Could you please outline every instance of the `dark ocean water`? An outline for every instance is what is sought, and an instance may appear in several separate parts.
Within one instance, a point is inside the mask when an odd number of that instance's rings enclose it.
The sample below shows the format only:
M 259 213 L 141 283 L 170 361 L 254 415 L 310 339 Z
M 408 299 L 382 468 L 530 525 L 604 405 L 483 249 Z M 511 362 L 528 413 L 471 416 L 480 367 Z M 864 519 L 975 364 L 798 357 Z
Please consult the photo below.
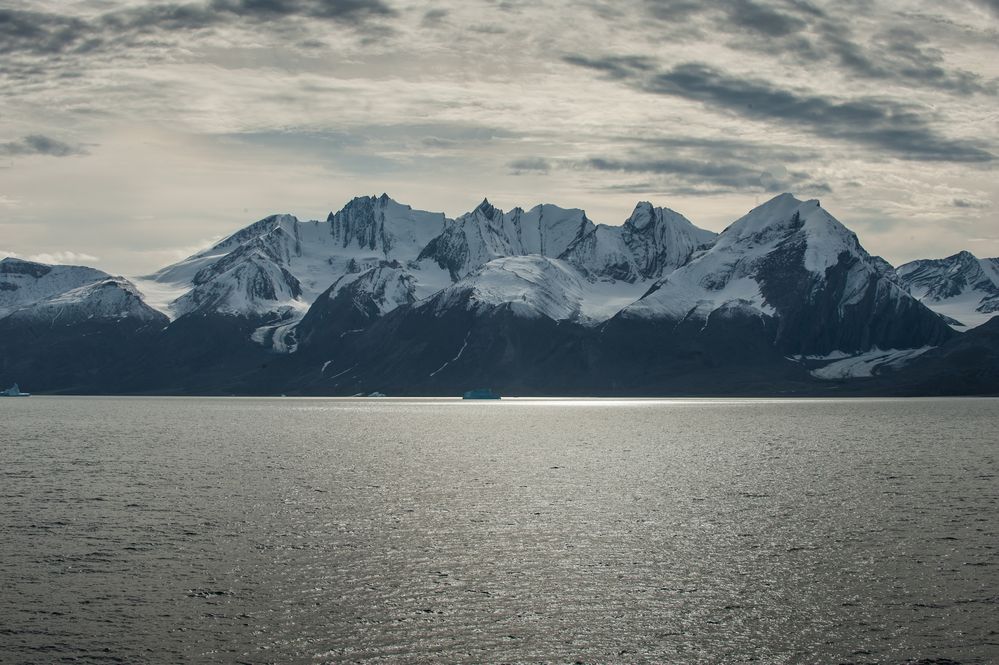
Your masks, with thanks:
M 999 663 L 999 400 L 507 400 L 497 403 L 425 400 L 29 398 L 0 401 L 0 662 L 269 662 L 904 663 L 940 658 L 965 663 Z

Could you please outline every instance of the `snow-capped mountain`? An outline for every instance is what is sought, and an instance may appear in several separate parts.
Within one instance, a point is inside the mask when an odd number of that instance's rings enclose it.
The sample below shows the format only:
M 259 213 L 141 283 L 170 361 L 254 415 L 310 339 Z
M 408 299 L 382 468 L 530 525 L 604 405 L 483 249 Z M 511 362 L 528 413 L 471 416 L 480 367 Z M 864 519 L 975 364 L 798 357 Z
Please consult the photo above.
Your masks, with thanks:
M 0 383 L 17 381 L 36 390 L 232 393 L 261 392 L 452 394 L 477 384 L 537 394 L 753 394 L 842 389 L 844 382 L 869 381 L 883 389 L 912 362 L 926 368 L 966 358 L 943 316 L 959 305 L 983 318 L 999 306 L 999 264 L 966 254 L 894 268 L 864 250 L 856 236 L 818 204 L 783 194 L 749 212 L 718 234 L 698 228 L 680 214 L 642 201 L 620 227 L 592 223 L 583 211 L 546 204 L 503 212 L 487 202 L 454 219 L 402 205 L 386 196 L 356 198 L 324 220 L 301 221 L 290 215 L 273 215 L 247 226 L 201 252 L 134 283 L 91 268 L 43 265 L 14 259 L 0 260 Z M 993 342 L 984 334 L 974 348 Z
M 574 241 L 562 256 L 592 277 L 632 282 L 657 279 L 688 262 L 695 251 L 712 243 L 718 234 L 697 227 L 680 214 L 667 208 L 657 208 L 646 202 L 640 202 L 622 226 L 598 225 Z
M 174 318 L 190 315 L 229 315 L 255 319 L 260 325 L 252 338 L 281 352 L 294 349 L 294 341 L 289 336 L 317 298 L 335 284 L 340 288 L 388 261 L 394 261 L 409 273 L 409 293 L 386 308 L 390 308 L 436 291 L 450 281 L 436 266 L 415 262 L 421 251 L 444 228 L 444 214 L 418 211 L 384 196 L 355 198 L 337 213 L 331 213 L 325 221 L 300 221 L 292 215 L 274 215 L 248 226 L 206 250 L 148 277 L 155 286 L 167 285 L 179 296 L 162 307 Z
M 918 260 L 899 266 L 895 272 L 900 283 L 915 297 L 931 309 L 948 318 L 958 330 L 979 326 L 999 313 L 999 258 L 979 259 L 969 252 L 963 251 L 945 258 Z
M 525 318 L 545 317 L 554 321 L 571 321 L 586 325 L 592 325 L 610 318 L 622 308 L 638 299 L 649 286 L 645 283 L 636 283 L 625 281 L 592 279 L 577 265 L 565 260 L 535 254 L 500 258 L 490 261 L 430 298 L 419 303 L 415 306 L 438 312 L 455 307 L 479 312 L 502 307 L 514 315 Z
M 419 258 L 431 260 L 444 269 L 456 280 L 494 259 L 514 256 L 533 255 L 557 258 L 575 241 L 595 227 L 580 209 L 563 209 L 553 205 L 538 205 L 528 211 L 518 207 L 506 213 L 484 200 L 473 211 L 446 223 L 443 232 L 429 243 Z
M 315 221 L 302 222 L 291 215 L 274 215 L 248 226 L 208 249 L 149 276 L 154 281 L 189 289 L 169 305 L 170 313 L 179 317 L 193 312 L 265 317 L 270 316 L 300 318 L 319 294 L 345 275 L 358 275 L 386 260 L 412 262 L 431 239 L 441 232 L 444 224 L 443 214 L 417 211 L 384 196 L 355 198 L 337 213 L 331 213 L 325 222 Z
M 403 305 L 409 305 L 415 302 L 420 289 L 414 278 L 414 271 L 407 269 L 397 261 L 385 261 L 361 273 L 349 273 L 342 276 L 317 298 L 300 323 L 285 331 L 278 329 L 275 334 L 279 340 L 284 335 L 285 344 L 293 344 L 292 351 L 300 342 L 316 345 L 321 340 L 336 339 L 349 331 L 358 331 L 370 324 L 373 320 Z
M 302 222 L 290 215 L 275 215 L 256 222 L 196 255 L 163 269 L 137 283 L 153 304 L 173 318 L 189 315 L 225 315 L 245 317 L 258 322 L 252 339 L 279 352 L 295 351 L 299 340 L 311 338 L 314 330 L 299 336 L 295 330 L 312 305 L 325 311 L 345 288 L 367 318 L 383 315 L 400 306 L 419 302 L 453 285 L 460 290 L 470 287 L 469 279 L 482 282 L 478 288 L 498 300 L 500 291 L 489 284 L 511 273 L 498 264 L 487 269 L 489 262 L 519 257 L 534 257 L 510 264 L 526 276 L 535 265 L 533 287 L 539 292 L 561 293 L 566 283 L 574 284 L 563 295 L 571 301 L 572 318 L 594 322 L 604 320 L 643 294 L 655 279 L 684 263 L 697 248 L 713 240 L 715 233 L 699 229 L 676 212 L 641 203 L 622 227 L 595 226 L 582 210 L 546 204 L 503 212 L 485 200 L 471 212 L 452 220 L 439 213 L 417 211 L 386 196 L 356 198 L 324 221 Z M 563 259 L 557 270 L 545 272 L 545 259 Z M 545 284 L 543 274 L 565 277 L 568 282 Z M 525 295 L 513 288 L 510 299 Z M 453 298 L 453 289 L 441 297 Z M 308 325 L 323 317 L 315 315 Z
M 506 257 L 492 260 L 420 305 L 438 313 L 454 308 L 480 311 L 505 306 L 515 315 L 527 318 L 544 317 L 557 321 L 579 319 L 586 290 L 585 281 L 574 267 L 565 262 L 535 254 L 534 255 Z
M 856 236 L 823 209 L 817 200 L 801 201 L 784 193 L 758 207 L 725 229 L 710 248 L 691 259 L 689 263 L 665 276 L 642 299 L 622 310 L 621 318 L 720 325 L 733 316 L 772 319 L 776 326 L 774 344 L 791 353 L 817 354 L 835 351 L 860 352 L 875 348 L 914 348 L 945 341 L 950 333 L 941 320 L 885 275 L 883 265 L 862 248 Z
M 0 260 L 0 319 L 16 310 L 27 307 L 46 299 L 93 282 L 111 277 L 106 272 L 82 266 L 49 265 L 10 257 Z
M 31 323 L 67 327 L 89 322 L 103 321 L 117 323 L 127 320 L 132 324 L 168 323 L 167 317 L 147 305 L 134 285 L 122 277 L 107 277 L 55 294 L 24 307 L 14 310 L 7 315 L 8 323 Z

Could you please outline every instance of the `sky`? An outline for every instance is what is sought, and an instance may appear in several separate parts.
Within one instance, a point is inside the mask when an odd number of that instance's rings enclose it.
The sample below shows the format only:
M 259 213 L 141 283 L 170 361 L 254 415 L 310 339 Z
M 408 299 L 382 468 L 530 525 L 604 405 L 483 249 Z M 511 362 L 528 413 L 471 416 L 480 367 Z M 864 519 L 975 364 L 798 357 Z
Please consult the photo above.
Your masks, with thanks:
M 546 203 L 583 208 L 596 223 L 621 224 L 642 199 L 677 210 L 702 227 L 718 231 L 756 205 L 785 190 L 821 204 L 860 236 L 863 246 L 896 264 L 968 250 L 980 257 L 999 256 L 999 0 L 911 1 L 819 0 L 447 0 L 431 3 L 396 0 L 0 0 L 0 252 L 47 262 L 87 264 L 118 274 L 141 275 L 173 262 L 272 212 L 322 219 L 355 196 L 386 193 L 402 203 L 454 217 L 472 209 L 485 197 L 502 209 Z

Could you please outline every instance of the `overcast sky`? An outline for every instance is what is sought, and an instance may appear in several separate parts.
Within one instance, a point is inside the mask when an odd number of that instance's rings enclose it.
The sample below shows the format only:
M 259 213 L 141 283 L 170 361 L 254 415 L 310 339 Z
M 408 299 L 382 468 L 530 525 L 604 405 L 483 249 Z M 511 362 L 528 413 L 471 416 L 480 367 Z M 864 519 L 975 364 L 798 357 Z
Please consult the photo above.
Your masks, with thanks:
M 896 263 L 968 249 L 979 256 L 999 256 L 999 0 L 940 2 L 763 0 L 530 0 L 411 2 L 400 0 L 198 0 L 167 2 L 120 0 L 0 0 L 0 252 L 53 261 L 85 263 L 124 275 L 150 272 L 274 211 L 321 219 L 356 195 L 387 193 L 400 202 L 457 217 L 486 197 L 503 209 L 545 202 L 584 208 L 595 222 L 621 224 L 639 199 L 674 208 L 702 227 L 717 230 L 781 190 L 815 199 L 857 233 L 867 249 Z

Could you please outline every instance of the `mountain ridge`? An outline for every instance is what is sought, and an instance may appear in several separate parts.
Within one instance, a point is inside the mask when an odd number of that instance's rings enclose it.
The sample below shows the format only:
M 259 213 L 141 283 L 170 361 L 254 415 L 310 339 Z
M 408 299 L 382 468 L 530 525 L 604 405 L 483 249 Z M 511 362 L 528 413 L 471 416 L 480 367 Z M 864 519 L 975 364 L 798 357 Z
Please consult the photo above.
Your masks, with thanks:
M 793 391 L 825 390 L 831 376 L 855 386 L 841 358 L 899 348 L 890 367 L 892 374 L 928 348 L 943 347 L 961 333 L 929 296 L 948 298 L 970 284 L 984 307 L 992 294 L 978 272 L 955 278 L 950 263 L 975 267 L 990 280 L 996 264 L 962 255 L 896 268 L 863 249 L 858 237 L 814 200 L 802 201 L 785 192 L 751 210 L 717 234 L 697 227 L 679 212 L 640 201 L 620 227 L 593 223 L 583 210 L 545 204 L 502 211 L 485 199 L 471 211 L 453 219 L 396 202 L 388 195 L 356 197 L 323 220 L 302 221 L 289 214 L 268 216 L 135 283 L 86 268 L 26 267 L 12 259 L 3 264 L 16 278 L 4 282 L 0 269 L 0 326 L 14 339 L 24 339 L 32 307 L 36 326 L 60 294 L 83 288 L 72 300 L 101 320 L 102 307 L 82 293 L 114 293 L 121 320 L 135 327 L 135 361 L 155 367 L 145 378 L 132 367 L 119 368 L 131 378 L 112 377 L 129 390 L 157 390 L 172 384 L 182 391 L 250 391 L 282 382 L 282 392 L 309 391 L 327 395 L 367 389 L 449 391 L 498 376 L 526 391 L 675 391 L 685 384 L 724 393 L 713 381 L 756 390 L 770 382 Z M 4 315 L 4 300 L 17 290 L 42 294 L 17 306 L 19 316 Z M 48 333 L 55 344 L 73 347 L 72 326 Z M 77 275 L 62 285 L 45 286 L 50 272 Z M 170 294 L 155 310 L 141 292 Z M 22 365 L 0 356 L 0 377 Z M 840 361 L 836 371 L 816 371 L 816 363 Z M 111 356 L 127 358 L 128 334 Z

